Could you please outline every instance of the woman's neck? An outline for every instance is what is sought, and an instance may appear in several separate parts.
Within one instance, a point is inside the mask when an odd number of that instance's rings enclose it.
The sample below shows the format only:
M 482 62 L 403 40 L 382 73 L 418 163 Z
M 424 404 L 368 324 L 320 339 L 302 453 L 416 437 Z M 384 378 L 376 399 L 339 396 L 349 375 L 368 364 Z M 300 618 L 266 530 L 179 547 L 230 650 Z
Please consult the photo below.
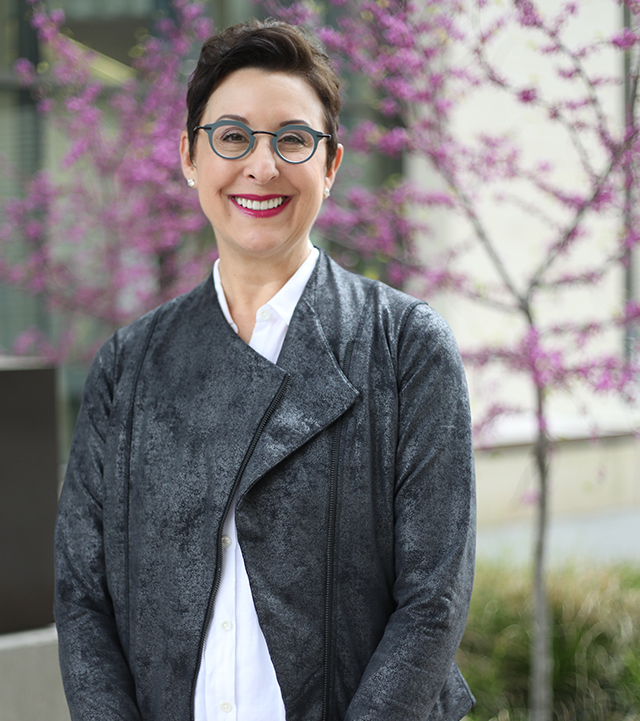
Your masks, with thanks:
M 220 277 L 231 316 L 238 329 L 238 334 L 248 344 L 254 329 L 257 310 L 271 299 L 287 282 L 292 277 L 308 256 L 312 248 L 312 244 L 308 241 L 293 252 L 284 257 L 243 260 L 239 262 L 230 254 L 221 249 L 219 267 Z

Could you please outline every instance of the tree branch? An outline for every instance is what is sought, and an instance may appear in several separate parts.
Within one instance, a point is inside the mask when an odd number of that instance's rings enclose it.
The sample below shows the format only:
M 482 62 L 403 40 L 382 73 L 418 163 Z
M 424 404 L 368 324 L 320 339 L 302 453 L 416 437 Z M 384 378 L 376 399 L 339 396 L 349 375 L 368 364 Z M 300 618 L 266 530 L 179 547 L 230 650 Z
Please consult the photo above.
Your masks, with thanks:
M 592 206 L 613 171 L 637 134 L 637 129 L 632 135 L 626 138 L 624 143 L 620 145 L 619 150 L 613 153 L 610 163 L 600 175 L 590 196 L 581 206 L 577 212 L 571 224 L 565 231 L 560 240 L 537 269 L 528 287 L 525 299 L 529 304 L 533 292 L 541 283 L 543 276 L 566 247 L 580 224 L 585 214 Z
M 441 170 L 451 190 L 457 195 L 465 214 L 473 227 L 476 236 L 485 250 L 506 287 L 512 295 L 518 306 L 529 319 L 530 313 L 528 298 L 521 295 L 516 288 L 514 282 L 510 276 L 503 261 L 498 254 L 484 226 L 474 208 L 471 200 L 467 195 L 456 183 L 451 172 L 442 166 Z
M 579 133 L 575 127 L 560 109 L 539 98 L 530 102 L 545 110 L 551 119 L 555 120 L 564 127 L 579 157 L 584 170 L 591 178 L 595 177 L 596 173 L 590 162 L 588 153 L 584 145 L 581 141 Z M 477 43 L 474 50 L 487 79 L 517 99 L 519 90 L 499 77 L 491 65 L 481 45 Z

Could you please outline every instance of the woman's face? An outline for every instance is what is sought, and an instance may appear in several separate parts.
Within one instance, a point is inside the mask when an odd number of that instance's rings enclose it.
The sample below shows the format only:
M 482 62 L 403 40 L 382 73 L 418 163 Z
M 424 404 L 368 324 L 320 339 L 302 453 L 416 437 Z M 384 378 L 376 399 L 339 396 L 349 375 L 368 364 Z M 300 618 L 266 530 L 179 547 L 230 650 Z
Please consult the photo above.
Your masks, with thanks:
M 198 130 L 196 136 L 193 164 L 190 159 L 186 131 L 181 138 L 181 158 L 184 177 L 194 179 L 202 208 L 212 225 L 221 255 L 241 257 L 267 257 L 306 251 L 310 230 L 320 209 L 324 190 L 331 187 L 342 156 L 341 145 L 331 167 L 327 170 L 327 140 L 321 139 L 314 155 L 307 162 L 297 165 L 288 163 L 277 156 L 273 150 L 270 135 L 255 135 L 255 147 L 247 156 L 234 160 L 223 159 L 212 151 L 206 131 Z M 276 131 L 286 124 L 303 124 L 326 133 L 322 105 L 311 85 L 299 76 L 246 67 L 227 76 L 211 95 L 199 125 L 213 123 L 221 119 L 240 120 L 254 130 Z M 273 200 L 278 207 L 267 211 L 242 207 L 249 201 Z

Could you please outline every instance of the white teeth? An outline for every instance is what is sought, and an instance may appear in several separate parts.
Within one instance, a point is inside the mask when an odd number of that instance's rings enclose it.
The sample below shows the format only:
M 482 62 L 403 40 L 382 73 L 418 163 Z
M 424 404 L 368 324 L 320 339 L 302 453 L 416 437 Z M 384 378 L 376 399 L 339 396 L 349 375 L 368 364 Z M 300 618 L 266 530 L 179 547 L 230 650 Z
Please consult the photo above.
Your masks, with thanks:
M 258 210 L 266 210 L 278 207 L 285 201 L 285 197 L 283 196 L 262 201 L 250 200 L 236 196 L 232 196 L 238 205 L 247 209 Z

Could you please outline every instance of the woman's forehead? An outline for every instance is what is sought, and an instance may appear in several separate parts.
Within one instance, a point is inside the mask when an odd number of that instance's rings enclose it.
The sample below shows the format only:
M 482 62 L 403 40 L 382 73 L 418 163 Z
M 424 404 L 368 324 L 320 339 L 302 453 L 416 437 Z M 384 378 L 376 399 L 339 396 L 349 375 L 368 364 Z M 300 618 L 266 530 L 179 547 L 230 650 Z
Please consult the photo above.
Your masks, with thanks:
M 323 117 L 323 108 L 315 90 L 308 81 L 299 75 L 279 71 L 275 72 L 258 68 L 243 68 L 228 75 L 215 89 L 208 100 L 206 112 L 207 122 L 214 122 L 223 117 L 232 116 L 250 125 L 258 120 L 267 120 L 281 124 L 292 122 L 303 122 L 317 128 Z

